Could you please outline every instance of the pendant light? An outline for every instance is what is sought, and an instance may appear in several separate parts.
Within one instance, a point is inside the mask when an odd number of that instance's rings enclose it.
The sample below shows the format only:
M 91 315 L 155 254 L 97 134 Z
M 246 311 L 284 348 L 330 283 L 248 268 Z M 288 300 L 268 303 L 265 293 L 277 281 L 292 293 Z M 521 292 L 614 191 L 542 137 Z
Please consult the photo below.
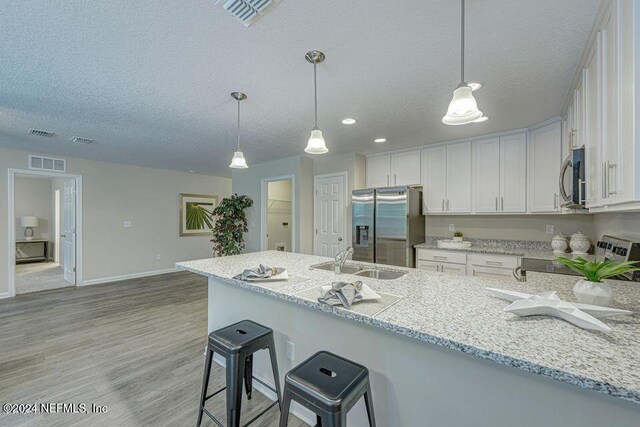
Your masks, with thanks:
M 237 100 L 237 149 L 234 153 L 232 160 L 229 166 L 230 168 L 239 169 L 247 169 L 248 167 L 242 151 L 240 149 L 240 102 L 248 97 L 244 93 L 238 92 L 234 92 L 230 94 L 233 98 Z
M 477 103 L 473 95 L 471 86 L 464 81 L 464 56 L 465 38 L 464 34 L 465 26 L 465 0 L 461 0 L 461 81 L 453 93 L 453 98 L 450 103 L 446 115 L 442 118 L 442 122 L 448 125 L 462 125 L 487 120 L 482 118 L 483 114 L 478 108 Z
M 318 127 L 317 112 L 318 112 L 317 103 L 317 79 L 316 68 L 317 64 L 323 62 L 325 58 L 324 53 L 314 50 L 306 53 L 305 59 L 314 65 L 314 87 L 315 125 L 311 133 L 307 146 L 304 151 L 310 154 L 323 154 L 328 152 L 322 132 Z

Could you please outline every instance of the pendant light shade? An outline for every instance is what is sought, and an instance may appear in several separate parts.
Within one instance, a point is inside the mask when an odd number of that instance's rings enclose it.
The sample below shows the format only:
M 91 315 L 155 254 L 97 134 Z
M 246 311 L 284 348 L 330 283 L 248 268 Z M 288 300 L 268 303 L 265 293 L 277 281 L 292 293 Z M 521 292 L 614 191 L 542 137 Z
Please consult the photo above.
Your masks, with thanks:
M 234 92 L 230 95 L 237 100 L 237 149 L 234 153 L 232 160 L 229 166 L 230 168 L 239 169 L 247 169 L 248 167 L 247 163 L 244 157 L 243 153 L 240 149 L 240 102 L 248 97 L 244 93 L 238 92 Z
M 464 36 L 465 24 L 465 0 L 461 0 L 461 81 L 457 88 L 453 91 L 453 97 L 450 103 L 446 114 L 442 119 L 443 123 L 449 125 L 462 125 L 482 121 L 483 113 L 479 110 L 474 95 L 473 97 L 472 88 L 464 81 L 464 52 L 465 40 Z
M 318 112 L 317 103 L 317 77 L 316 68 L 317 64 L 323 62 L 325 58 L 324 52 L 314 51 L 307 52 L 305 57 L 307 61 L 313 64 L 314 68 L 314 97 L 315 119 L 315 125 L 311 133 L 307 146 L 304 151 L 310 154 L 323 154 L 328 152 L 322 132 L 318 127 L 317 112 Z

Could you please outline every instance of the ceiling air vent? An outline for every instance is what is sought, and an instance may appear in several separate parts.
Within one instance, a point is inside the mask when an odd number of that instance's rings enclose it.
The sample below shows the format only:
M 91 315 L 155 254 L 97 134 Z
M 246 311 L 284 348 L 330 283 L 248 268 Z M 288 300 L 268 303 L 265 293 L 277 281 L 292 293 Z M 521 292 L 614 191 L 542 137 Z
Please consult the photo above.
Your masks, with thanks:
M 50 132 L 42 130 L 30 128 L 28 133 L 34 135 L 44 137 L 52 137 L 56 135 L 52 132 Z
M 238 20 L 246 26 L 249 26 L 254 23 L 268 12 L 275 3 L 273 0 L 226 0 L 223 5 L 224 9 L 231 14 L 234 18 Z
M 87 138 L 79 137 L 74 137 L 70 140 L 74 143 L 80 144 L 84 144 L 86 145 L 95 142 L 95 140 Z
M 34 170 L 47 171 L 62 172 L 66 172 L 66 160 L 64 159 L 52 158 L 40 156 L 32 155 L 28 155 L 28 165 L 29 169 Z

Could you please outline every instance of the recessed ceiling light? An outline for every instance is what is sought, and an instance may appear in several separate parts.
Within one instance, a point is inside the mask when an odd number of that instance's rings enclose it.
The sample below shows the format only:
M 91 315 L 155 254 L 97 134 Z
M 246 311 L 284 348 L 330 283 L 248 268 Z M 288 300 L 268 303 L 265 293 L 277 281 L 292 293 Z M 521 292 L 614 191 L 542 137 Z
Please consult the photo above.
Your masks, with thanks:
M 378 143 L 383 143 L 387 141 L 387 139 L 385 138 L 378 138 L 373 140 L 375 141 L 373 142 Z
M 487 121 L 490 118 L 487 116 L 483 116 L 473 121 L 473 123 L 479 123 Z
M 356 121 L 358 120 L 351 118 L 346 118 L 341 121 L 341 123 L 344 125 L 352 125 L 358 122 Z
M 483 84 L 479 82 L 469 82 L 468 84 L 474 92 L 482 88 Z
M 187 171 L 191 174 L 196 174 L 196 171 L 192 170 Z

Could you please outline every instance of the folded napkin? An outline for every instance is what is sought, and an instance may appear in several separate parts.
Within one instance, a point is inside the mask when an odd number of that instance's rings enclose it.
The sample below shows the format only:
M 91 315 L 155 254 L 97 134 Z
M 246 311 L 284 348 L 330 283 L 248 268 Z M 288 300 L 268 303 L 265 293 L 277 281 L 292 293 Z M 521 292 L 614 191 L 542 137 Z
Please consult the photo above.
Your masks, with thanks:
M 270 267 L 260 264 L 258 267 L 247 269 L 240 274 L 233 277 L 234 279 L 245 280 L 264 279 L 273 278 L 286 272 L 285 268 L 275 267 Z
M 332 306 L 341 305 L 348 309 L 355 303 L 363 299 L 362 290 L 363 284 L 360 280 L 352 283 L 342 282 L 335 282 L 331 284 L 331 288 L 326 291 L 322 296 L 318 298 L 318 301 Z

